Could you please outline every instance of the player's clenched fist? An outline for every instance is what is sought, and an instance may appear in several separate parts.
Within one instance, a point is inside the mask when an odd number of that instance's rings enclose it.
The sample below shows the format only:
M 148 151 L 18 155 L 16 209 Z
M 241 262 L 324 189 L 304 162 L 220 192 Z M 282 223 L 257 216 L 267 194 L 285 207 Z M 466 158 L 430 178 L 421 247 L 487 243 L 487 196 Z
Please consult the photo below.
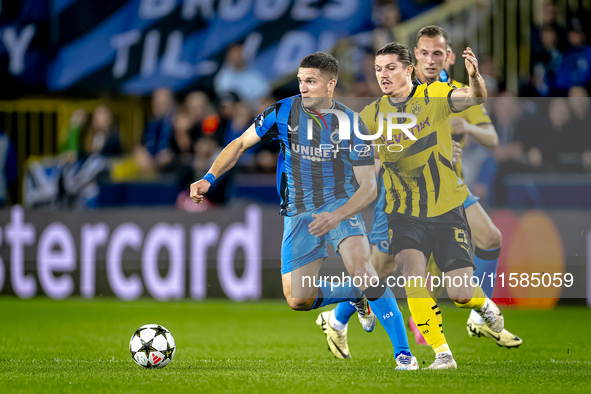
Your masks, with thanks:
M 195 203 L 199 204 L 203 202 L 204 195 L 209 189 L 211 185 L 206 179 L 202 179 L 198 181 L 191 184 L 190 189 L 190 197 Z

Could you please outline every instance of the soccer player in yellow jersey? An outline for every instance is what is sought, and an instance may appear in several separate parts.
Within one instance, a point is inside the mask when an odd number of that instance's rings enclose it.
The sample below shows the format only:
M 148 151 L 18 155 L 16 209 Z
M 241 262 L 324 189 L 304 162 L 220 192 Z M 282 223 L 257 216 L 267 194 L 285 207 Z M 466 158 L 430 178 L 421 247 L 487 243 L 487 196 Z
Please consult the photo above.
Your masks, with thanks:
M 450 115 L 484 102 L 487 94 L 483 79 L 479 74 L 477 60 L 469 47 L 462 54 L 471 81 L 468 88 L 456 88 L 449 84 L 436 81 L 430 84 L 413 85 L 414 69 L 409 49 L 404 45 L 391 43 L 377 51 L 375 59 L 376 77 L 385 96 L 365 108 L 360 114 L 370 133 L 382 135 L 376 146 L 384 172 L 383 179 L 387 192 L 385 211 L 388 215 L 389 236 L 391 240 L 390 251 L 407 279 L 406 289 L 410 311 L 421 332 L 436 354 L 436 359 L 428 369 L 448 369 L 457 367 L 443 333 L 441 312 L 427 290 L 425 281 L 427 260 L 433 252 L 438 266 L 450 280 L 446 284 L 449 297 L 461 308 L 476 310 L 490 329 L 496 333 L 503 331 L 503 316 L 499 309 L 484 293 L 480 286 L 474 286 L 468 278 L 472 277 L 474 267 L 471 235 L 463 204 L 469 192 L 452 167 L 453 148 Z M 408 128 L 399 123 L 393 133 L 388 133 L 388 127 L 395 118 L 401 123 L 408 123 L 402 119 L 392 117 L 398 113 L 411 114 L 416 118 L 416 125 Z
M 474 275 L 480 278 L 487 278 L 481 285 L 487 296 L 492 298 L 501 243 L 501 233 L 478 202 L 478 198 L 470 192 L 463 204 L 472 233 L 472 238 L 475 245 L 474 261 L 476 268 Z M 428 84 L 437 81 L 443 81 L 460 88 L 467 86 L 457 81 L 448 79 L 447 71 L 455 62 L 455 55 L 452 50 L 445 30 L 437 26 L 428 26 L 419 30 L 414 50 L 416 61 L 416 84 Z M 467 136 L 483 146 L 493 148 L 498 144 L 498 138 L 495 128 L 483 105 L 475 105 L 459 113 L 451 114 L 450 119 L 453 130 L 452 138 L 460 143 L 462 149 Z M 467 329 L 470 336 L 484 336 L 490 338 L 500 346 L 511 348 L 520 346 L 522 339 L 504 329 L 501 333 L 491 332 L 476 312 L 472 311 L 468 320 Z M 461 158 L 454 167 L 458 176 L 463 180 L 462 162 Z M 427 268 L 433 274 L 437 269 L 432 257 Z M 420 330 L 410 322 L 416 335 L 420 336 Z

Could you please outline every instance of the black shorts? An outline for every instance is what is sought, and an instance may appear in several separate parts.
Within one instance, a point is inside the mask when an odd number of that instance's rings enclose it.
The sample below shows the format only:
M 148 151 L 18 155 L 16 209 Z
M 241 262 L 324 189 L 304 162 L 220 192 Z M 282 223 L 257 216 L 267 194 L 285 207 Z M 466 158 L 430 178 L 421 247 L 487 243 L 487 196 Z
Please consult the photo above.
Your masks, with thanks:
M 447 272 L 460 268 L 471 267 L 475 268 L 473 261 L 473 247 L 471 239 L 471 231 L 467 221 L 464 207 L 461 205 L 444 214 L 436 217 L 426 217 L 422 218 L 396 213 L 388 214 L 388 222 L 390 241 L 390 254 L 394 256 L 403 250 L 414 249 L 422 251 L 428 261 L 432 253 L 439 270 Z

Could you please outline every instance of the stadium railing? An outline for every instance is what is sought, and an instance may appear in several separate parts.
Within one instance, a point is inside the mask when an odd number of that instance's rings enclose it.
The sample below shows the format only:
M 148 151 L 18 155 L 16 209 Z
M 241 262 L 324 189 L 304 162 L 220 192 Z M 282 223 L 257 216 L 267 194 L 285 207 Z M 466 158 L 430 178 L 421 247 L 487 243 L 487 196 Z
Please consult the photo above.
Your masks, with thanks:
M 124 151 L 130 151 L 134 144 L 139 143 L 145 122 L 147 110 L 140 97 L 123 97 L 123 98 L 104 100 L 26 99 L 22 99 L 10 101 L 0 101 L 0 125 L 11 139 L 17 150 L 17 173 L 18 181 L 16 198 L 13 197 L 13 203 L 23 203 L 22 182 L 26 161 L 32 157 L 57 155 L 61 133 L 68 129 L 71 116 L 76 109 L 83 109 L 90 115 L 95 108 L 102 104 L 107 105 L 113 114 L 114 122 L 119 128 L 122 147 Z

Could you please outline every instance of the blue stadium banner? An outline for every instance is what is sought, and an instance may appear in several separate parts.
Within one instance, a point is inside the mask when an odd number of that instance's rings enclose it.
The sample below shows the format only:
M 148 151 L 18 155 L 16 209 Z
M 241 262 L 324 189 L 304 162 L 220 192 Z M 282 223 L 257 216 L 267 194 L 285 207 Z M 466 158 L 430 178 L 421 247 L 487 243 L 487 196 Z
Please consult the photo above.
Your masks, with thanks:
M 243 42 L 251 60 L 250 66 L 255 68 L 270 80 L 275 80 L 294 71 L 303 56 L 319 50 L 329 50 L 339 38 L 371 29 L 372 2 L 360 0 L 132 0 L 125 2 L 118 0 L 53 0 L 51 4 L 51 29 L 57 32 L 54 42 L 55 52 L 47 71 L 47 87 L 49 91 L 79 90 L 84 91 L 112 90 L 124 93 L 143 94 L 151 92 L 155 87 L 166 85 L 179 92 L 196 86 L 200 79 L 214 75 L 223 63 L 225 50 L 228 45 L 239 40 Z
M 15 97 L 28 93 L 45 91 L 46 72 L 51 56 L 50 12 L 48 0 L 12 0 L 0 2 L 0 79 L 2 83 L 2 96 L 8 98 Z

